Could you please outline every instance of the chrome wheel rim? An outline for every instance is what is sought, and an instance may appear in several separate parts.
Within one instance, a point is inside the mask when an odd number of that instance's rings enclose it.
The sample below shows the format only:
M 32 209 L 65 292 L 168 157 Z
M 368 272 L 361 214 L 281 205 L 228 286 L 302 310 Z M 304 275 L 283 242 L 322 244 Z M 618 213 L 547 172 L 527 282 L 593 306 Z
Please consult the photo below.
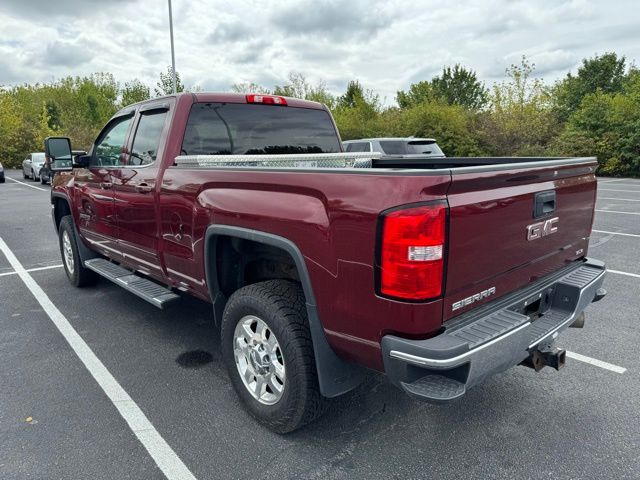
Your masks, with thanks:
M 74 273 L 74 260 L 72 247 L 69 234 L 65 229 L 62 235 L 62 252 L 66 267 L 69 273 L 72 274 Z
M 254 399 L 263 404 L 272 405 L 280 400 L 284 392 L 286 380 L 284 357 L 276 336 L 267 324 L 257 316 L 247 315 L 242 318 L 236 326 L 234 334 L 234 356 L 237 369 L 244 385 Z

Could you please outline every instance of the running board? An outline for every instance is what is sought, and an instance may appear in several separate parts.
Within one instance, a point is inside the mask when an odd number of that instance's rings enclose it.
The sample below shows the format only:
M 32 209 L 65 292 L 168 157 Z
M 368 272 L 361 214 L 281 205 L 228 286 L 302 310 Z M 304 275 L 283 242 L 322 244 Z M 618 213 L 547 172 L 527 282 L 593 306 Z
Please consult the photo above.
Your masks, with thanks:
M 85 267 L 94 271 L 103 277 L 113 282 L 123 288 L 133 293 L 144 300 L 161 309 L 178 300 L 180 296 L 168 289 L 148 279 L 138 276 L 133 272 L 105 259 L 99 258 L 84 261 Z

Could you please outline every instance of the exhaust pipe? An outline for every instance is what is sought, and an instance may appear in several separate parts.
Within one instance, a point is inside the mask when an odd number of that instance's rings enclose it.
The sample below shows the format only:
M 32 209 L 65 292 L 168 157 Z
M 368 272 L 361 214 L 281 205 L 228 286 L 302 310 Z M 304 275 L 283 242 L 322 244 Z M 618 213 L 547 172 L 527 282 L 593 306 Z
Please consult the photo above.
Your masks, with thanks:
M 527 359 L 522 362 L 521 365 L 531 368 L 538 372 L 546 366 L 559 370 L 565 366 L 566 360 L 566 350 L 555 347 L 542 350 L 534 350 Z

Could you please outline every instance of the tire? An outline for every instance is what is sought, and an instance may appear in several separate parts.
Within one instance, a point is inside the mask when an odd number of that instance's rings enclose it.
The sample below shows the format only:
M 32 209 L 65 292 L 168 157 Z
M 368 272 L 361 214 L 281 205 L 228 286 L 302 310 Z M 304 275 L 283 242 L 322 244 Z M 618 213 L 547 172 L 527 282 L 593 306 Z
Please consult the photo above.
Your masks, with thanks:
M 270 280 L 246 286 L 236 291 L 230 298 L 225 308 L 222 322 L 221 343 L 222 357 L 225 363 L 233 386 L 248 412 L 259 422 L 274 432 L 282 434 L 294 431 L 318 417 L 324 411 L 325 399 L 320 394 L 311 337 L 308 324 L 304 295 L 300 286 L 293 282 L 282 280 Z M 262 321 L 270 333 L 257 336 L 258 322 L 254 338 L 268 338 L 262 345 L 279 345 L 271 351 L 270 360 L 255 361 L 263 354 L 260 346 L 245 345 L 247 330 L 242 327 L 248 325 L 255 319 Z M 248 377 L 253 378 L 257 386 L 259 374 L 263 379 L 271 373 L 271 381 L 266 383 L 260 399 L 241 373 L 243 366 Z M 282 364 L 283 382 L 278 376 L 277 364 Z M 261 376 L 258 369 L 266 366 L 269 372 Z M 247 356 L 244 352 L 258 352 Z M 280 384 L 282 388 L 281 392 L 276 391 Z
M 59 227 L 59 244 L 65 272 L 71 284 L 77 287 L 82 287 L 92 285 L 98 281 L 99 277 L 97 273 L 82 266 L 78 246 L 72 219 L 70 215 L 62 217 Z
M 40 177 L 40 181 L 42 185 L 46 185 L 48 180 L 48 179 L 44 177 L 45 176 L 41 174 Z
M 37 177 L 34 170 L 32 170 L 32 178 L 34 182 L 38 182 L 39 181 L 39 177 Z
M 0 183 L 5 183 L 5 178 L 4 173 L 1 177 L 0 175 Z
M 23 170 L 23 179 L 27 179 L 30 177 L 24 172 L 24 168 Z

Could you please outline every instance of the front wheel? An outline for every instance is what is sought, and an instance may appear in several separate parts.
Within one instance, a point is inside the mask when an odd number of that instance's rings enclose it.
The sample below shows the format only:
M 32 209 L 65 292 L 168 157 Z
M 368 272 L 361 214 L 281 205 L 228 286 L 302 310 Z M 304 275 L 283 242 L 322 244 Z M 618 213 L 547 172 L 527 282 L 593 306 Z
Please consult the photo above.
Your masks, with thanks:
M 63 217 L 59 226 L 59 244 L 63 261 L 63 265 L 67 276 L 72 285 L 77 287 L 81 287 L 95 284 L 99 277 L 97 273 L 84 267 L 81 260 L 74 228 L 71 216 L 68 215 Z
M 281 280 L 269 280 L 240 288 L 231 296 L 225 308 L 222 324 L 222 355 L 235 390 L 251 415 L 270 429 L 278 433 L 290 432 L 310 422 L 322 413 L 325 399 L 320 395 L 311 337 L 308 325 L 304 295 L 299 285 L 293 282 Z
M 37 174 L 34 172 L 36 171 L 32 170 L 32 178 L 34 182 L 38 182 L 39 181 L 39 177 L 35 175 Z

